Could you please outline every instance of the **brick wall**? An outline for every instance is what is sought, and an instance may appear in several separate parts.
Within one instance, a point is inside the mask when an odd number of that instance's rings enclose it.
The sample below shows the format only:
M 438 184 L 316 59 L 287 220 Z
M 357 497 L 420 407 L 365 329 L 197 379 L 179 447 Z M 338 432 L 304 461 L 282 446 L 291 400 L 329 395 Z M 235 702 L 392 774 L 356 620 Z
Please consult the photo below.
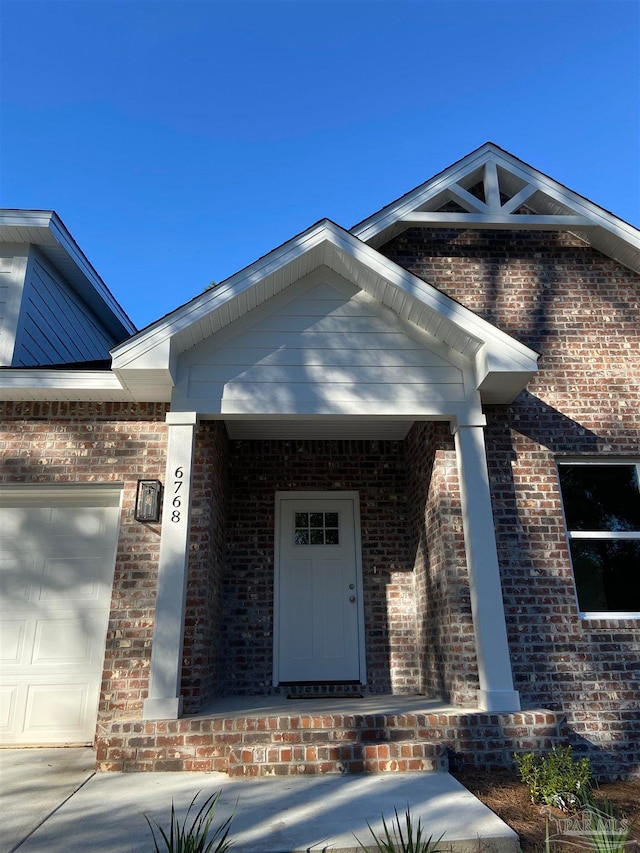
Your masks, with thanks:
M 161 525 L 140 524 L 133 517 L 138 478 L 164 479 L 166 445 L 165 404 L 132 405 L 108 403 L 34 403 L 0 404 L 0 449 L 2 456 L 1 483 L 59 484 L 124 483 L 123 498 L 111 609 L 106 643 L 105 664 L 99 710 L 99 719 L 139 715 L 147 690 Z
M 215 695 L 219 679 L 221 626 L 223 609 L 221 594 L 225 564 L 228 451 L 228 440 L 224 425 L 221 421 L 201 422 L 197 431 L 192 486 L 191 528 L 181 692 L 183 696 L 185 713 L 195 712 Z
M 231 443 L 227 554 L 227 571 L 224 588 L 225 609 L 223 631 L 225 669 L 221 672 L 220 691 L 227 695 L 271 692 L 273 661 L 273 603 L 275 492 L 279 490 L 328 490 L 359 491 L 360 495 L 368 685 L 373 692 L 415 692 L 419 681 L 415 627 L 413 576 L 408 563 L 408 538 L 406 530 L 406 470 L 402 442 L 342 441 L 235 441 Z
M 427 695 L 463 706 L 475 706 L 477 701 L 478 677 L 468 578 L 465 555 L 457 467 L 452 435 L 448 423 L 415 424 L 406 439 L 408 474 L 410 552 L 415 574 L 417 621 L 421 670 L 421 689 Z
M 395 239 L 381 251 L 540 353 L 540 373 L 511 407 L 488 407 L 487 448 L 498 546 L 514 676 L 525 706 L 565 710 L 576 744 L 589 750 L 596 769 L 609 775 L 640 768 L 639 672 L 640 628 L 637 620 L 582 620 L 578 618 L 555 463 L 562 455 L 626 458 L 640 455 L 640 278 L 568 234 L 547 233 L 469 232 L 412 229 Z

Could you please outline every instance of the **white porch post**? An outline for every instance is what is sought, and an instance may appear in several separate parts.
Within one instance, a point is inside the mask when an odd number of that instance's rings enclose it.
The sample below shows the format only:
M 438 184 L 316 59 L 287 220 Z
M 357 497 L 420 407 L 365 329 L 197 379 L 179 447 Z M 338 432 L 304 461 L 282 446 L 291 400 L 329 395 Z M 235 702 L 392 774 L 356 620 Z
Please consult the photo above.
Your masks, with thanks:
M 484 438 L 484 426 L 453 426 L 459 475 L 464 533 L 479 674 L 478 706 L 486 711 L 520 711 L 519 693 L 514 690 L 509 654 L 490 493 Z
M 188 563 L 192 474 L 197 414 L 192 412 L 169 412 L 166 418 L 168 426 L 168 443 L 163 505 L 157 593 L 151 660 L 149 694 L 144 703 L 143 719 L 177 719 L 183 710 L 180 689 Z

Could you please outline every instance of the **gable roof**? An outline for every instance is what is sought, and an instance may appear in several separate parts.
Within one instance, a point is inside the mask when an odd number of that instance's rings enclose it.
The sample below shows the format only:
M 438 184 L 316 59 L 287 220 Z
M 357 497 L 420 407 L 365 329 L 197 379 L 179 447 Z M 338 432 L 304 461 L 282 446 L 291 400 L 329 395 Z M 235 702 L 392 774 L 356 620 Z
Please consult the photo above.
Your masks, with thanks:
M 454 164 L 353 227 L 350 232 L 371 246 L 379 247 L 411 226 L 435 227 L 546 230 L 569 230 L 599 251 L 640 274 L 640 232 L 634 227 L 492 143 L 488 142 Z
M 35 245 L 39 250 L 75 290 L 81 298 L 95 313 L 116 340 L 122 340 L 136 332 L 136 327 L 116 300 L 55 211 L 0 209 L 0 243 Z
M 224 328 L 319 267 L 327 267 L 372 296 L 381 303 L 469 360 L 475 365 L 476 382 L 486 402 L 507 402 L 514 398 L 536 372 L 537 354 L 424 281 L 413 275 L 326 218 L 212 289 L 205 292 L 112 350 L 113 370 L 134 397 L 140 399 L 152 389 L 156 399 L 169 399 L 166 395 L 176 382 L 177 359 L 179 355 Z

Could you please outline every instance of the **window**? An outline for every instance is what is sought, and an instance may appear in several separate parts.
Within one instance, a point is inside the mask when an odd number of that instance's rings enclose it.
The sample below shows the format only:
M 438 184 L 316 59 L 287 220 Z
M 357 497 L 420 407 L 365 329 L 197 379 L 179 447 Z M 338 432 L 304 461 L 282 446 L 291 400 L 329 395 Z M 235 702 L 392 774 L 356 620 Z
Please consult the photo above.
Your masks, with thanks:
M 558 470 L 579 608 L 583 617 L 607 617 L 615 614 L 619 617 L 640 618 L 640 463 L 559 463 Z
M 339 512 L 295 512 L 294 517 L 294 545 L 339 545 Z

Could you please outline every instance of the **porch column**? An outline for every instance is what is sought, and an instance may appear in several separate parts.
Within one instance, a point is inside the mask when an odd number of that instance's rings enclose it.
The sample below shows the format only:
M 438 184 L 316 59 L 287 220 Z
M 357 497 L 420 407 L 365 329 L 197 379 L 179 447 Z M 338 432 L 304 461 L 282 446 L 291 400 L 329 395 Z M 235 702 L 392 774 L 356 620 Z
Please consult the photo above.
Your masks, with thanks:
M 453 426 L 460 484 L 463 523 L 480 685 L 478 704 L 482 710 L 503 712 L 520 710 L 519 693 L 514 690 L 509 653 L 490 492 L 484 438 L 484 426 Z
M 166 417 L 168 428 L 168 443 L 163 505 L 156 605 L 151 658 L 149 695 L 143 706 L 143 719 L 177 719 L 182 713 L 182 699 L 180 689 L 188 564 L 191 498 L 191 486 L 197 414 L 192 412 L 169 412 Z

